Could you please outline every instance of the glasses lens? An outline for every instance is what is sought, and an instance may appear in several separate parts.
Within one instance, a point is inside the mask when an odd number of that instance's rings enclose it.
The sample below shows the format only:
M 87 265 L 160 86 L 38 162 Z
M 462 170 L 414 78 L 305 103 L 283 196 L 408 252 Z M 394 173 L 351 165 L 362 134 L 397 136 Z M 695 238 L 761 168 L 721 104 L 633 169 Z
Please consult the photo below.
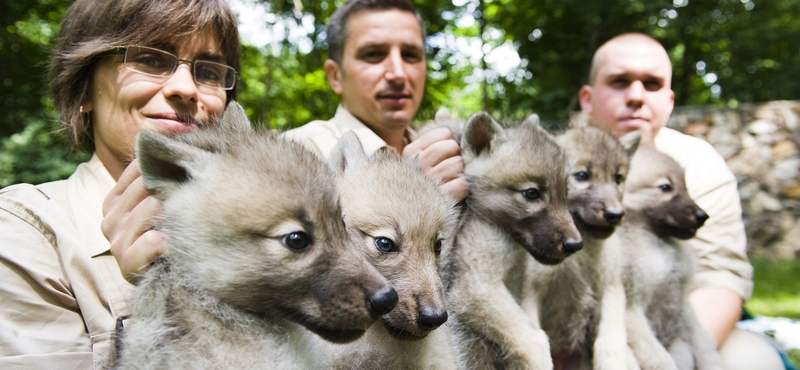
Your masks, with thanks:
M 199 84 L 211 87 L 226 89 L 230 89 L 234 87 L 236 72 L 232 67 L 223 64 L 201 60 L 197 60 L 194 64 L 194 75 L 195 81 Z
M 161 50 L 145 47 L 128 47 L 125 54 L 124 63 L 126 67 L 134 71 L 153 76 L 170 76 L 174 70 L 177 63 L 177 57 Z

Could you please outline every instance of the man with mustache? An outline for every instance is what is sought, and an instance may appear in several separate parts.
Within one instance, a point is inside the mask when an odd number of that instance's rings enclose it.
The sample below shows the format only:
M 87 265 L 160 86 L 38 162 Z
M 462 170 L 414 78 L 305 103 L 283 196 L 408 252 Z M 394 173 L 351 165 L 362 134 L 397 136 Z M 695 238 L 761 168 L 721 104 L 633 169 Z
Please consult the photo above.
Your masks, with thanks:
M 404 156 L 419 155 L 419 165 L 427 175 L 442 182 L 439 189 L 460 201 L 468 193 L 466 181 L 462 176 L 463 164 L 458 144 L 446 128 L 431 131 L 419 137 L 409 128 L 420 104 L 425 86 L 426 65 L 424 24 L 413 5 L 405 0 L 350 0 L 333 14 L 327 28 L 329 58 L 323 68 L 333 91 L 341 96 L 341 103 L 332 119 L 325 121 L 314 121 L 294 130 L 288 131 L 285 135 L 308 144 L 327 157 L 344 132 L 355 131 L 369 156 L 380 148 L 392 148 Z
M 642 130 L 642 142 L 668 154 L 685 168 L 686 183 L 690 196 L 711 217 L 689 242 L 697 258 L 696 272 L 689 297 L 690 302 L 701 324 L 715 339 L 727 369 L 784 369 L 777 353 L 761 338 L 751 333 L 735 329 L 735 323 L 740 319 L 743 302 L 750 297 L 752 290 L 752 268 L 746 255 L 746 240 L 736 179 L 721 156 L 706 142 L 665 127 L 674 106 L 674 93 L 671 89 L 672 67 L 667 52 L 659 42 L 647 35 L 636 33 L 629 33 L 614 37 L 599 48 L 594 54 L 588 84 L 581 88 L 579 96 L 582 112 L 590 116 L 594 125 L 612 133 L 618 137 L 635 130 Z

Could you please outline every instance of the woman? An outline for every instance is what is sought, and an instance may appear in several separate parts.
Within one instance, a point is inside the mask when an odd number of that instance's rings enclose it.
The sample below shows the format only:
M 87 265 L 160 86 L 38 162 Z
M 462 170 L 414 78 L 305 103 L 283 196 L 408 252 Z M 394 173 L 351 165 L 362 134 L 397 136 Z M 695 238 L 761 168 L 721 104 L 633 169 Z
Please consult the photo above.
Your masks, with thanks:
M 35 186 L 24 183 L 0 190 L 0 302 L 0 368 L 105 368 L 113 360 L 115 327 L 128 312 L 127 300 L 131 287 L 122 276 L 101 229 L 102 205 L 105 197 L 122 176 L 127 179 L 119 193 L 138 198 L 135 204 L 145 196 L 135 163 L 126 171 L 134 156 L 135 135 L 142 128 L 166 133 L 192 130 L 211 122 L 235 96 L 234 86 L 239 66 L 239 46 L 236 19 L 224 0 L 78 0 L 67 11 L 53 55 L 50 71 L 50 88 L 60 113 L 60 120 L 74 147 L 94 151 L 91 160 L 82 164 L 69 179 Z

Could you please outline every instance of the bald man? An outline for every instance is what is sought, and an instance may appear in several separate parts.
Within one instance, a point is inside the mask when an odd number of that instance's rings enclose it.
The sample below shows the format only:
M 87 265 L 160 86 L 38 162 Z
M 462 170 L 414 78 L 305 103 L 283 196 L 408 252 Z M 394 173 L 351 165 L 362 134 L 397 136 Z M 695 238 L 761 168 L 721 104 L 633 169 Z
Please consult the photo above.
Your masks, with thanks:
M 642 130 L 642 141 L 669 155 L 685 168 L 687 188 L 691 197 L 709 214 L 710 218 L 689 243 L 695 252 L 697 259 L 696 273 L 691 288 L 689 299 L 701 324 L 715 338 L 727 369 L 784 369 L 776 352 L 762 339 L 756 335 L 735 329 L 735 324 L 740 318 L 743 302 L 750 297 L 752 290 L 752 268 L 746 255 L 746 240 L 736 179 L 721 156 L 706 141 L 686 135 L 665 127 L 674 106 L 674 93 L 671 89 L 672 67 L 666 51 L 658 41 L 644 34 L 630 33 L 612 38 L 596 51 L 592 62 L 589 84 L 582 87 L 578 95 L 582 111 L 591 117 L 594 125 L 612 133 L 618 137 L 635 130 Z

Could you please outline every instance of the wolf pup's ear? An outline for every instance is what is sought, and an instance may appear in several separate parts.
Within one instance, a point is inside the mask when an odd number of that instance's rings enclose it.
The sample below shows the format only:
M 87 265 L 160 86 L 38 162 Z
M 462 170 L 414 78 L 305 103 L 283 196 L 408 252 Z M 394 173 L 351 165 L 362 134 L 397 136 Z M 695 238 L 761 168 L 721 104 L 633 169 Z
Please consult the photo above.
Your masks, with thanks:
M 224 112 L 221 120 L 218 126 L 218 128 L 226 131 L 248 133 L 253 131 L 251 124 L 243 108 L 236 101 L 231 101 L 228 105 Z
M 638 148 L 641 141 L 642 133 L 639 129 L 628 133 L 619 138 L 619 141 L 623 146 L 630 157 L 635 153 Z
M 210 162 L 212 153 L 168 137 L 152 131 L 142 130 L 137 134 L 136 145 L 143 179 L 146 188 L 151 191 L 161 200 L 169 196 L 172 191 L 181 185 L 189 181 Z
M 365 153 L 362 144 L 354 131 L 348 131 L 342 135 L 337 144 L 332 151 L 328 162 L 336 173 L 341 175 L 355 168 L 359 168 L 366 165 L 368 158 Z
M 461 147 L 462 157 L 467 164 L 485 152 L 489 152 L 506 138 L 503 128 L 495 121 L 491 117 L 488 113 L 481 111 L 471 116 L 467 121 L 463 136 L 461 140 Z
M 522 123 L 524 125 L 531 125 L 540 127 L 541 120 L 538 114 L 533 113 L 527 117 L 526 118 Z

